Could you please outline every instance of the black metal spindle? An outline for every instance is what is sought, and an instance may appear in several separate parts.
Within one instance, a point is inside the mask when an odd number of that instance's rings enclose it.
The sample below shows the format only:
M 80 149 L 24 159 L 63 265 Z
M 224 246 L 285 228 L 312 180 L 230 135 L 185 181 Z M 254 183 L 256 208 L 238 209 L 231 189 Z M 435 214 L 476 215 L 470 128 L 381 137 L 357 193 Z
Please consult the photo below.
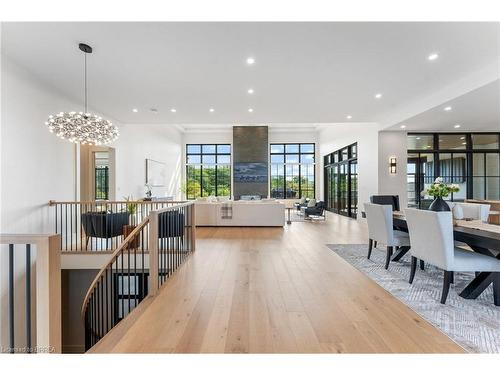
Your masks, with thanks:
M 68 205 L 66 204 L 64 204 L 65 208 L 65 221 L 64 219 L 65 227 L 64 233 L 65 239 L 65 248 L 67 251 L 68 247 L 67 241 L 68 239 L 67 230 L 68 222 L 67 224 L 68 210 Z
M 145 281 L 144 262 L 144 258 L 145 258 L 144 254 L 145 250 L 144 245 L 144 228 L 141 233 L 142 233 L 141 238 L 141 244 L 142 248 L 141 257 L 142 257 L 141 262 L 141 268 L 142 266 L 141 273 L 141 300 L 144 299 L 145 295 Z
M 27 243 L 26 248 L 26 331 L 27 353 L 31 353 L 32 349 L 31 336 L 31 245 Z
M 127 257 L 128 259 L 127 264 L 128 270 L 127 274 L 128 284 L 128 309 L 127 314 L 130 313 L 131 307 L 131 296 L 130 279 L 131 275 L 130 270 L 130 250 L 128 247 L 127 252 Z
M 135 241 L 136 243 L 136 237 L 133 238 L 134 248 L 134 291 L 135 303 L 134 308 L 136 307 L 138 303 L 137 296 L 138 293 L 137 288 L 137 284 L 138 280 L 137 275 L 137 263 L 136 265 L 137 259 L 137 247 Z
M 70 251 L 74 250 L 73 249 L 73 204 L 70 204 L 70 218 L 69 216 L 70 222 Z
M 120 255 L 121 257 L 121 263 L 120 276 L 119 276 L 121 281 L 120 284 L 119 293 L 120 291 L 121 309 L 121 319 L 125 318 L 124 317 L 124 297 L 123 299 L 124 291 L 124 257 L 123 250 L 122 250 Z
M 14 340 L 15 336 L 14 325 L 14 245 L 9 243 L 9 324 L 10 348 L 10 353 L 14 353 Z
M 106 267 L 105 272 L 105 278 L 106 282 L 105 289 L 105 307 L 106 305 L 105 314 L 105 332 L 107 333 L 109 329 L 109 317 L 108 319 L 109 313 L 109 297 L 108 293 L 109 285 L 108 279 L 109 281 L 108 268 L 109 267 Z

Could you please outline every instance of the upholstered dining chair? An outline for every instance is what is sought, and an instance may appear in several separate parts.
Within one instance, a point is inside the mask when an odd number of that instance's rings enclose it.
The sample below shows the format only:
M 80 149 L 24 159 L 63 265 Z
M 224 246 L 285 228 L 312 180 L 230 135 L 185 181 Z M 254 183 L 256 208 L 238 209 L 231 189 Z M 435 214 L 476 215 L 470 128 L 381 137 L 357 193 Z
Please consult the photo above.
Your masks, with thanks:
M 490 209 L 490 205 L 488 204 L 469 203 L 455 202 L 447 202 L 452 212 L 455 219 L 463 219 L 467 218 L 469 219 L 480 220 L 484 222 L 488 222 L 488 220 Z
M 438 212 L 414 209 L 406 209 L 405 213 L 411 241 L 411 269 L 409 283 L 413 282 L 416 270 L 416 260 L 420 259 L 437 267 L 444 270 L 444 278 L 441 299 L 441 303 L 445 304 L 449 291 L 450 285 L 453 281 L 454 272 L 500 272 L 500 261 L 494 258 L 471 251 L 459 248 L 454 246 L 452 212 Z
M 370 258 L 374 240 L 378 243 L 386 244 L 387 248 L 385 266 L 387 270 L 395 247 L 410 247 L 410 239 L 407 233 L 393 229 L 393 225 L 392 206 L 369 203 L 364 203 L 365 212 L 368 224 L 369 234 L 368 260 Z

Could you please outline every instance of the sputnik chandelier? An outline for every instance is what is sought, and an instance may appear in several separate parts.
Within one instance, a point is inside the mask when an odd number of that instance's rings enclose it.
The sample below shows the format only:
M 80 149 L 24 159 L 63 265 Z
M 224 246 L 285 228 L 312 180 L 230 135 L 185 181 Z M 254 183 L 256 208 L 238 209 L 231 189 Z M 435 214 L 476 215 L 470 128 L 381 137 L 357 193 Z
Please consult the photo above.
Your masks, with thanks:
M 119 137 L 118 128 L 109 121 L 97 115 L 88 112 L 87 107 L 87 54 L 92 53 L 92 48 L 86 44 L 80 43 L 79 48 L 84 54 L 84 112 L 61 112 L 55 115 L 50 115 L 48 120 L 45 124 L 47 125 L 50 132 L 54 133 L 60 138 L 69 140 L 71 142 L 92 145 L 103 145 L 108 144 L 116 140 Z

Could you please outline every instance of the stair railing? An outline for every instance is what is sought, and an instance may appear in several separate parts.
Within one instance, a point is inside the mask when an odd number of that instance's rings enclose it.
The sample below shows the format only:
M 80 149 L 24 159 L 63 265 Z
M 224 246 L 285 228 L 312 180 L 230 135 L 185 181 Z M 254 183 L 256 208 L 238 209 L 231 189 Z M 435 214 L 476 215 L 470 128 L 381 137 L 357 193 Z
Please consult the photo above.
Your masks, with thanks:
M 1 347 L 1 353 L 61 353 L 61 329 L 62 325 L 61 310 L 61 255 L 59 247 L 60 235 L 30 234 L 0 234 L 0 251 L 5 251 L 9 254 L 1 259 L 8 259 L 8 266 L 4 268 L 5 264 L 1 264 L 0 274 L 7 273 L 8 277 L 7 299 L 8 313 L 5 318 L 8 322 L 8 345 Z M 36 329 L 31 328 L 36 325 Z
M 87 292 L 82 305 L 81 316 L 85 326 L 85 344 L 86 350 L 90 349 L 147 297 L 156 295 L 159 289 L 183 262 L 195 248 L 196 229 L 194 223 L 194 202 L 188 202 L 153 211 L 128 235 L 113 253 L 110 260 L 98 273 Z

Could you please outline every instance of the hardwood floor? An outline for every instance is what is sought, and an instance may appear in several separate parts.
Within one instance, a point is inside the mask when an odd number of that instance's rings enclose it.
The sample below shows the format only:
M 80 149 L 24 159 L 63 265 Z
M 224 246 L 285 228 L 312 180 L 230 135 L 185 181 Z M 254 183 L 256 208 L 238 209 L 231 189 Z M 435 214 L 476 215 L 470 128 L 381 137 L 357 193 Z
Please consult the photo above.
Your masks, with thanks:
M 151 300 L 132 317 L 117 326 L 91 352 L 238 353 L 444 353 L 464 352 L 458 345 L 326 247 L 327 243 L 367 243 L 365 224 L 330 213 L 326 222 L 295 222 L 283 228 L 198 228 L 197 250 L 162 289 L 157 297 Z

